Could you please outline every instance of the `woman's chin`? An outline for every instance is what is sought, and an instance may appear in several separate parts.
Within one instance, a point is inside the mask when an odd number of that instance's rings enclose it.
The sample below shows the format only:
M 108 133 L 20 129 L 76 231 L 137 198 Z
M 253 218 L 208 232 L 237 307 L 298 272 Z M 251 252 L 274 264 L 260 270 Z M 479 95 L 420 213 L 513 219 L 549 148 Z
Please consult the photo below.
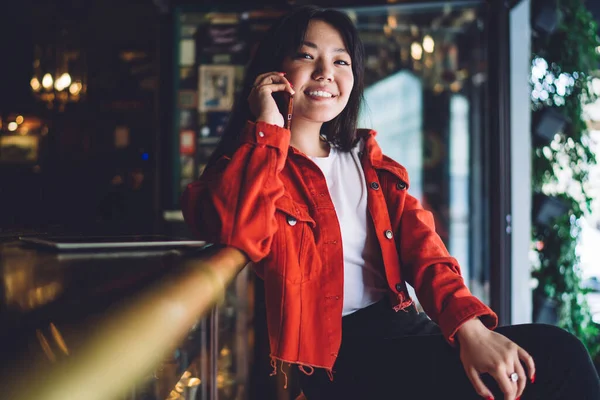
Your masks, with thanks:
M 310 113 L 302 114 L 298 115 L 294 114 L 293 119 L 300 119 L 304 120 L 308 122 L 319 123 L 324 123 L 329 122 L 339 115 L 339 114 L 328 112 L 327 113 L 321 112 L 314 113 Z

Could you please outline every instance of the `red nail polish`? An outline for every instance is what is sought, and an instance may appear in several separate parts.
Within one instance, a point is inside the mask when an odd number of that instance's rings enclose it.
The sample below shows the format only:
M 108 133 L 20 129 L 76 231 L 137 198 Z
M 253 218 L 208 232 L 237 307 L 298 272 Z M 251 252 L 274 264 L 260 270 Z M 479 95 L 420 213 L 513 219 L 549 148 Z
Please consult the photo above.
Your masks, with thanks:
M 514 400 L 520 400 L 521 398 L 522 397 L 518 397 Z
M 290 81 L 290 87 L 293 88 L 295 87 L 293 85 Z
M 490 396 L 485 399 L 487 400 L 494 400 L 494 397 Z
M 534 383 L 535 381 L 535 377 L 536 379 L 535 373 L 531 378 L 531 383 Z

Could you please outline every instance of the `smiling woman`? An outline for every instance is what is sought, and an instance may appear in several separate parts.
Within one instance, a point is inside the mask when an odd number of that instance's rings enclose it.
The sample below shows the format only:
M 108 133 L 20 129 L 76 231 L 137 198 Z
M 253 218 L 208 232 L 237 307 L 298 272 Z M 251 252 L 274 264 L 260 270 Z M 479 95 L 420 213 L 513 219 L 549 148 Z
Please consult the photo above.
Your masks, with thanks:
M 245 82 L 223 139 L 199 180 L 188 185 L 181 201 L 184 218 L 201 240 L 240 249 L 264 283 L 272 374 L 295 363 L 301 372 L 301 387 L 308 400 L 342 398 L 391 398 L 396 395 L 413 399 L 437 399 L 447 397 L 466 399 L 503 397 L 510 400 L 521 398 L 600 398 L 600 384 L 588 354 L 576 338 L 557 328 L 540 325 L 528 325 L 498 328 L 497 315 L 466 288 L 457 259 L 451 257 L 436 231 L 433 217 L 410 192 L 407 169 L 382 153 L 372 129 L 356 129 L 364 85 L 364 49 L 352 21 L 342 12 L 306 6 L 293 10 L 275 23 L 259 46 L 246 72 Z M 295 97 L 291 129 L 287 129 L 273 95 L 286 92 Z M 408 283 L 414 288 L 426 314 L 418 312 L 407 290 Z
M 326 115 L 312 115 L 322 120 L 321 133 L 333 144 L 348 152 L 354 145 L 358 116 L 364 88 L 364 48 L 352 23 L 346 15 L 337 11 L 306 7 L 298 9 L 294 14 L 285 15 L 273 24 L 270 31 L 266 34 L 246 70 L 241 92 L 235 102 L 228 125 L 223 135 L 223 139 L 211 159 L 211 163 L 224 154 L 231 154 L 239 146 L 240 134 L 248 120 L 256 121 L 258 116 L 257 111 L 252 109 L 256 104 L 256 96 L 252 101 L 248 101 L 256 84 L 256 78 L 265 73 L 272 73 L 269 79 L 282 83 L 284 78 L 277 78 L 273 72 L 289 72 L 287 83 L 293 83 L 294 89 L 289 86 L 288 91 L 304 91 L 299 95 L 294 97 L 294 108 L 296 112 L 304 114 L 302 110 L 308 110 L 309 96 L 306 91 L 310 89 L 318 91 L 327 86 L 340 98 L 334 98 L 334 103 L 338 104 L 344 103 L 345 107 L 338 108 L 338 114 L 333 114 L 333 119 L 325 120 Z M 345 76 L 341 81 L 331 81 L 326 77 L 308 83 L 312 76 L 302 76 L 307 72 L 306 66 L 311 65 L 321 68 L 324 61 L 328 61 L 326 68 L 319 73 L 335 71 L 336 75 Z M 319 38 L 318 33 L 326 34 L 333 42 Z M 298 83 L 292 77 L 298 71 Z M 295 114 L 293 120 L 304 118 Z M 297 122 L 296 127 L 300 126 L 302 122 Z
M 321 151 L 310 147 L 306 138 L 319 133 L 323 124 L 332 120 L 343 111 L 349 100 L 354 83 L 354 78 L 351 66 L 351 58 L 343 39 L 338 30 L 328 23 L 320 20 L 311 20 L 307 28 L 305 38 L 297 53 L 285 58 L 282 67 L 287 79 L 297 92 L 294 98 L 295 106 L 292 123 L 293 138 L 291 144 L 308 155 L 324 155 Z

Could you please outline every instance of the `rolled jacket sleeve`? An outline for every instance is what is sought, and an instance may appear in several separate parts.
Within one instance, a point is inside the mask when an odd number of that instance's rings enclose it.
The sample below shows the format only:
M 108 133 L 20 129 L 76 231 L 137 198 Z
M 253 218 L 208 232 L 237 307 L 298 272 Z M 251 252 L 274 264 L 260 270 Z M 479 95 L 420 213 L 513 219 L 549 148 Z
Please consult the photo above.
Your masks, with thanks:
M 231 157 L 223 157 L 212 165 L 208 166 L 200 178 L 186 187 L 181 199 L 181 205 L 184 219 L 198 238 L 211 243 L 232 246 L 244 252 L 253 262 L 257 262 L 267 256 L 270 251 L 273 236 L 278 228 L 275 218 L 275 201 L 283 195 L 284 188 L 279 176 L 285 164 L 290 140 L 290 130 L 262 122 L 254 123 L 248 121 L 242 133 L 240 146 Z
M 458 330 L 466 321 L 478 317 L 490 329 L 494 329 L 497 325 L 497 315 L 487 306 L 473 295 L 465 285 L 458 262 L 450 256 L 443 242 L 435 230 L 435 226 L 432 214 L 423 208 L 415 198 L 407 194 L 405 205 L 400 222 L 400 240 L 399 251 L 403 274 L 410 285 L 414 287 L 417 295 L 425 311 L 440 327 L 447 341 L 451 344 L 455 344 L 455 335 Z

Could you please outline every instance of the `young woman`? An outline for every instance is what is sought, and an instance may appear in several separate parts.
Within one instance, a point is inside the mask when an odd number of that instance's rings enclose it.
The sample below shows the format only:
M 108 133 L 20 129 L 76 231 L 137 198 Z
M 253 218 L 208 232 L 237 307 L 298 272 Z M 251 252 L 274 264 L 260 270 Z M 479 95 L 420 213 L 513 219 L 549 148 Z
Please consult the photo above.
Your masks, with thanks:
M 183 216 L 199 237 L 205 240 L 238 249 L 264 281 L 272 364 L 275 369 L 295 363 L 302 372 L 301 386 L 307 399 L 483 399 L 600 399 L 599 378 L 585 349 L 577 339 L 554 326 L 526 325 L 496 329 L 497 318 L 494 312 L 468 292 L 455 259 L 450 256 L 434 229 L 432 217 L 408 191 L 409 181 L 405 168 L 382 154 L 372 130 L 357 130 L 357 118 L 363 93 L 364 51 L 353 23 L 341 12 L 306 6 L 294 10 L 277 22 L 261 43 L 247 69 L 245 83 L 221 143 L 201 178 L 187 187 L 182 199 Z M 294 105 L 291 129 L 283 128 L 285 120 L 274 99 L 285 92 L 293 96 Z M 406 281 L 414 287 L 427 316 L 417 312 L 407 292 Z

